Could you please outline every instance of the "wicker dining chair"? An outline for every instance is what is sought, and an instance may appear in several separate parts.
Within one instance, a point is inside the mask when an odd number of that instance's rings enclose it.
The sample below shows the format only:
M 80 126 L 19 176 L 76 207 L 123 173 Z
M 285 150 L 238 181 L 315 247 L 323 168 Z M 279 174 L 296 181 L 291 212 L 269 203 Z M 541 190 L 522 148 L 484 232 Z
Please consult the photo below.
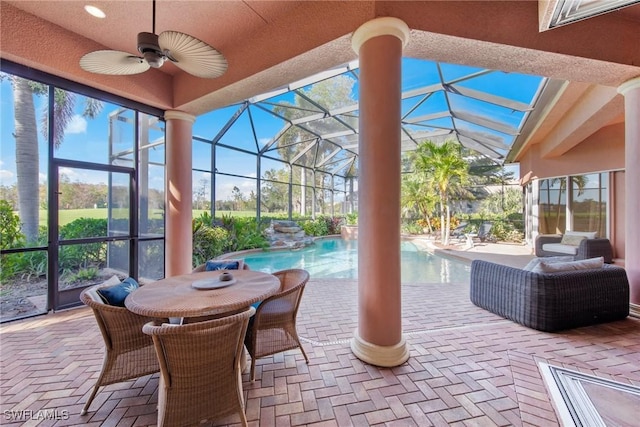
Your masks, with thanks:
M 255 380 L 255 367 L 256 359 L 299 347 L 308 365 L 309 360 L 299 340 L 296 329 L 296 319 L 299 306 L 305 285 L 309 279 L 309 273 L 302 269 L 289 269 L 272 273 L 280 279 L 281 285 L 279 292 L 261 302 L 256 311 L 255 315 L 250 321 L 245 340 L 245 345 L 251 357 L 251 366 L 250 375 L 251 381 Z
M 159 366 L 151 338 L 142 332 L 142 326 L 153 319 L 132 313 L 124 307 L 105 304 L 97 295 L 96 290 L 106 285 L 102 284 L 84 290 L 80 296 L 80 300 L 92 310 L 105 343 L 105 355 L 101 372 L 89 397 L 81 412 L 81 416 L 86 414 L 100 387 L 132 379 L 159 372 Z
M 256 310 L 251 306 L 248 310 L 234 315 L 212 320 L 183 325 L 160 324 L 156 321 L 145 324 L 142 331 L 153 338 L 161 373 L 158 400 L 158 426 L 179 426 L 197 424 L 204 420 L 211 420 L 236 413 L 240 415 L 242 425 L 247 426 L 244 404 L 241 374 L 241 357 L 243 357 L 243 341 L 249 318 Z

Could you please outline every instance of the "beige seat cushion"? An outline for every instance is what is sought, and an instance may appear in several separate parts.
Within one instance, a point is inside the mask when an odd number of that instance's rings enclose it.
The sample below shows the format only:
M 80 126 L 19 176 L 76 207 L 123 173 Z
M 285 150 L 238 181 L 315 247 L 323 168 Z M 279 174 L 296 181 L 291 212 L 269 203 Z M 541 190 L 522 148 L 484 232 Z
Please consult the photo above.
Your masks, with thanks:
M 542 246 L 542 249 L 545 251 L 560 253 L 572 255 L 576 255 L 578 246 L 569 245 L 558 243 L 547 243 Z

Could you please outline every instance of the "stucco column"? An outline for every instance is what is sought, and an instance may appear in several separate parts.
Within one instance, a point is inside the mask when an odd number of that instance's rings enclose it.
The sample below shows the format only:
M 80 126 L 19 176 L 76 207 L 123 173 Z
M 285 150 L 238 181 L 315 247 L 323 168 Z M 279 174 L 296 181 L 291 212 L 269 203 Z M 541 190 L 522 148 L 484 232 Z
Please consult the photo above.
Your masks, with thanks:
M 401 315 L 400 237 L 401 135 L 401 68 L 402 50 L 408 39 L 409 29 L 402 20 L 387 17 L 373 20 L 364 24 L 353 34 L 352 45 L 360 57 L 359 132 L 359 149 L 358 256 L 358 297 L 359 311 L 358 326 L 351 343 L 351 349 L 358 358 L 370 364 L 386 367 L 397 366 L 405 362 L 409 356 L 408 346 L 402 334 Z
M 166 225 L 165 236 L 165 276 L 169 277 L 191 272 L 192 268 L 192 139 L 192 127 L 195 120 L 194 116 L 178 111 L 167 111 L 165 115 L 166 125 L 166 143 L 165 190 L 166 198 L 165 221 Z
M 625 229 L 625 266 L 630 284 L 630 300 L 633 311 L 640 314 L 640 223 L 637 216 L 640 211 L 640 193 L 636 185 L 640 180 L 640 132 L 640 78 L 636 78 L 621 85 L 617 91 L 624 96 L 625 102 L 625 216 L 626 220 Z

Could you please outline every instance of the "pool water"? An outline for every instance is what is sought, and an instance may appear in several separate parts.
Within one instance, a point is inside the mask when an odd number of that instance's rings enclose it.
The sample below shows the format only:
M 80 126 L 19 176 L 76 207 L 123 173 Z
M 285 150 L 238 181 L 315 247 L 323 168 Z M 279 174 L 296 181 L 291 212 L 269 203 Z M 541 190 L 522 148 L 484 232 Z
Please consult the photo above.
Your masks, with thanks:
M 357 250 L 357 241 L 349 241 L 338 238 L 316 240 L 314 244 L 298 250 L 279 250 L 251 253 L 243 257 L 251 269 L 270 273 L 275 271 L 293 268 L 301 268 L 307 270 L 313 278 L 335 278 L 356 279 L 358 263 Z M 470 269 L 468 265 L 421 250 L 414 244 L 404 240 L 401 244 L 401 282 L 443 283 L 458 283 L 468 281 Z

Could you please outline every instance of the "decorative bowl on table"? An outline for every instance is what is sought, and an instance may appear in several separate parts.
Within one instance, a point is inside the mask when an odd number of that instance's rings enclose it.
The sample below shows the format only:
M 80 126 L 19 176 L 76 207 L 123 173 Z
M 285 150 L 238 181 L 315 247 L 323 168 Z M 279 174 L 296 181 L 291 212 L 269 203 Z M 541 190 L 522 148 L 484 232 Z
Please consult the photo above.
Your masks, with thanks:
M 206 290 L 222 288 L 235 284 L 236 280 L 230 272 L 224 271 L 219 276 L 212 278 L 208 278 L 194 281 L 192 284 L 192 287 L 197 289 Z

